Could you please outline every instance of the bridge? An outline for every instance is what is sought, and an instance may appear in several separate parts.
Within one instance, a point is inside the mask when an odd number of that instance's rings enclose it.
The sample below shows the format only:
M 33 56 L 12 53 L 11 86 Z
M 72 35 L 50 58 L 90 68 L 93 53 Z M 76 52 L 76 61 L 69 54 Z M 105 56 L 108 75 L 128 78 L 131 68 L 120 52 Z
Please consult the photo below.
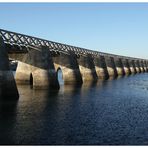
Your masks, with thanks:
M 99 79 L 103 79 L 114 78 L 120 76 L 138 73 L 144 72 L 148 72 L 148 60 L 144 59 L 124 56 L 111 54 L 100 52 L 78 47 L 46 40 L 22 34 L 0 29 L 0 89 L 0 96 L 3 98 L 19 98 L 19 96 L 17 88 L 16 83 L 21 84 L 29 84 L 33 85 L 33 89 L 59 89 L 59 84 L 57 76 L 57 71 L 61 68 L 63 76 L 64 84 L 73 84 L 75 85 L 84 83 L 89 81 L 95 82 Z M 18 61 L 18 65 L 16 70 L 15 79 L 12 72 L 9 67 L 9 59 Z

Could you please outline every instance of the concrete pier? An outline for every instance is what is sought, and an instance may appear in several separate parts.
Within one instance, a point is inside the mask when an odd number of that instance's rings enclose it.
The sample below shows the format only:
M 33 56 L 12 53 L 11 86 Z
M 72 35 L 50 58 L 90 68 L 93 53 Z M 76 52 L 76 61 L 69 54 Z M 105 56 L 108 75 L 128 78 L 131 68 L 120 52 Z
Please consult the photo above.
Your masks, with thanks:
M 144 66 L 144 62 L 145 61 L 141 60 L 142 68 L 143 68 L 143 72 L 146 72 Z
M 30 67 L 32 66 L 23 62 L 18 62 L 18 63 L 15 76 L 15 81 L 16 79 L 17 84 L 24 84 L 22 85 L 26 84 L 30 84 L 30 78 L 32 71 L 31 70 L 32 68 Z
M 96 58 L 94 58 L 94 62 L 97 75 L 99 79 L 108 79 L 109 77 L 109 76 L 106 65 L 104 56 L 100 56 Z
M 141 60 L 139 60 L 140 71 L 143 72 L 144 72 L 143 64 Z
M 105 59 L 106 64 L 107 68 L 107 69 L 109 76 L 114 78 L 118 76 L 116 68 L 114 61 L 114 58 L 112 57 L 106 56 Z
M 145 72 L 148 72 L 148 68 L 147 67 L 145 59 L 143 62 L 144 66 Z
M 18 99 L 19 97 L 18 91 L 17 88 L 14 78 L 12 71 L 10 71 L 9 67 L 9 63 L 8 54 L 7 52 L 2 38 L 0 36 L 0 98 L 5 99 Z
M 129 64 L 128 59 L 122 59 L 123 69 L 124 69 L 124 73 L 127 75 L 131 74 L 130 68 Z
M 131 74 L 135 74 L 136 72 L 134 60 L 130 60 L 130 58 L 128 61 L 129 63 Z
M 121 58 L 116 58 L 115 56 L 114 60 L 117 72 L 118 76 L 126 75 L 125 74 L 123 67 L 122 61 Z
M 75 84 L 73 85 L 81 84 L 83 83 L 82 78 L 82 76 L 80 72 L 79 65 L 77 61 L 76 55 L 70 52 L 68 53 L 70 54 L 59 53 L 61 54 L 54 57 L 53 56 L 53 60 L 56 72 L 58 72 L 58 69 L 61 69 L 63 76 L 64 85 L 65 84 Z
M 148 61 L 146 59 L 145 63 L 147 70 L 148 73 Z
M 21 57 L 20 61 L 18 64 L 17 71 L 16 69 L 16 74 L 15 78 L 17 83 L 22 84 L 29 84 L 33 85 L 33 88 L 36 89 L 47 89 L 51 88 L 58 89 L 59 87 L 55 69 L 53 63 L 52 58 L 47 47 L 43 47 L 38 49 L 34 48 L 30 48 L 27 54 L 25 54 L 23 58 Z M 50 66 L 50 70 L 49 68 Z
M 140 67 L 138 60 L 134 60 L 135 68 L 137 73 L 140 73 L 141 72 Z
M 98 78 L 95 67 L 93 60 L 94 59 L 90 56 L 88 55 L 84 56 L 80 56 L 78 59 L 78 62 L 80 71 L 82 78 L 83 82 L 92 81 L 97 81 L 98 79 Z

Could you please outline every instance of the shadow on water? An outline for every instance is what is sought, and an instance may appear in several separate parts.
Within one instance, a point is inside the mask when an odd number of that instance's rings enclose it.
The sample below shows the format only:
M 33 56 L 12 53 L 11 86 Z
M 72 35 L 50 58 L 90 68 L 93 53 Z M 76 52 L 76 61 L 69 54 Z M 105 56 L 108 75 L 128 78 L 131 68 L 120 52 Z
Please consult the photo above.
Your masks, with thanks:
M 15 126 L 17 113 L 17 107 L 18 101 L 2 100 L 0 100 L 0 144 L 11 144 L 15 143 L 14 136 L 13 130 Z
M 26 85 L 18 85 L 20 97 L 19 101 L 4 101 L 0 100 L 0 144 L 12 144 L 35 145 L 76 145 L 108 145 L 141 144 L 146 144 L 148 135 L 145 131 L 148 127 L 147 113 L 148 113 L 147 89 L 143 89 L 141 87 L 148 88 L 148 84 L 147 83 L 148 79 L 146 74 L 142 74 L 143 78 L 138 75 L 119 77 L 113 80 L 99 80 L 95 83 L 84 83 L 78 86 L 70 85 L 63 85 L 62 83 L 59 91 L 36 90 L 30 89 L 30 86 Z M 59 75 L 60 79 L 63 78 Z

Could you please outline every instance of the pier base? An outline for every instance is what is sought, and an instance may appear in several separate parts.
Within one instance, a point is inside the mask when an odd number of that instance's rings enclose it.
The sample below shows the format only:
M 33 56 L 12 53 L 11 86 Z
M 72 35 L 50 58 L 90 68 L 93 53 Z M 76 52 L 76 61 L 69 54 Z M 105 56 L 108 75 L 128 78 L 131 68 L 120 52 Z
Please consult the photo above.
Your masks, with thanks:
M 112 77 L 114 78 L 118 76 L 116 68 L 114 61 L 114 59 L 115 58 L 106 56 L 105 58 L 107 69 L 109 76 L 109 77 L 113 78 Z
M 12 71 L 9 68 L 9 61 L 7 51 L 6 49 L 2 38 L 0 38 L 0 98 L 5 99 L 18 99 L 19 97 L 19 96 L 16 84 L 14 78 Z
M 20 62 L 18 62 L 17 71 L 16 69 L 16 74 L 15 79 L 16 77 L 16 82 L 20 84 L 31 84 L 33 87 L 33 89 L 59 89 L 59 85 L 58 83 L 57 76 L 52 59 L 52 57 L 51 57 L 48 49 L 46 48 L 48 47 L 42 47 L 37 49 L 35 48 L 30 48 L 28 54 L 24 55 L 23 60 Z M 50 70 L 49 68 L 50 66 Z

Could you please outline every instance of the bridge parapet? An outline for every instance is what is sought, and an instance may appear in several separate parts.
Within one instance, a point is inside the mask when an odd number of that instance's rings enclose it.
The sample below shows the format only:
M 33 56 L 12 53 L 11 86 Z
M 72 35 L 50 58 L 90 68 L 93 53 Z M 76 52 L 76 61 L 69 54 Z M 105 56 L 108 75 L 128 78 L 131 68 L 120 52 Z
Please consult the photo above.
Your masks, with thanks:
M 30 46 L 34 46 L 39 47 L 44 46 L 48 47 L 50 51 L 63 52 L 68 54 L 69 51 L 73 51 L 77 56 L 84 56 L 91 55 L 93 57 L 105 56 L 121 58 L 122 59 L 143 60 L 145 59 L 143 59 L 130 57 L 117 55 L 113 54 L 105 53 L 91 50 L 83 48 L 73 46 L 56 42 L 50 41 L 43 39 L 26 35 L 9 31 L 1 29 L 0 30 L 0 35 L 3 39 L 6 45 L 7 44 L 13 45 L 15 46 L 19 46 L 23 47 L 24 46 L 26 47 Z M 21 51 L 21 48 L 20 49 Z

